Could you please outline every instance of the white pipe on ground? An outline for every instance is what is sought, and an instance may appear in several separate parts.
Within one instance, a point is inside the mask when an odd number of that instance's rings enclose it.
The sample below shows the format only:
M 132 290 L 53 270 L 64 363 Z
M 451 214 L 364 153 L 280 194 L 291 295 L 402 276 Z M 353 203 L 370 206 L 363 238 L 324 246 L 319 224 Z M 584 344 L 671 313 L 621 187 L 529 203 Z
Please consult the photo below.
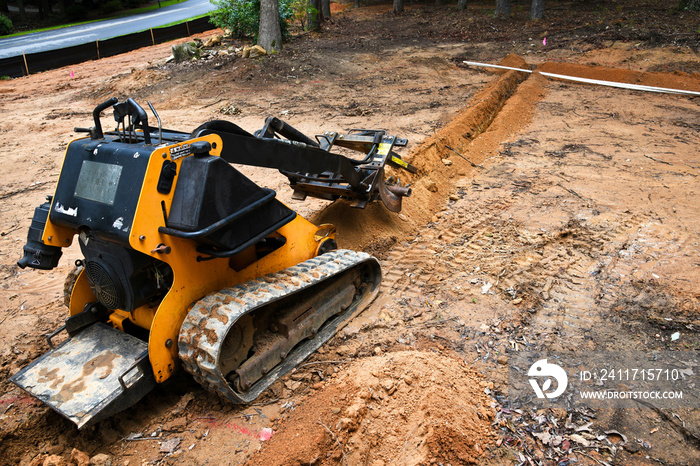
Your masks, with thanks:
M 541 75 L 553 78 L 573 81 L 577 82 L 593 84 L 639 91 L 677 94 L 695 96 L 700 96 L 700 92 L 651 86 L 640 85 L 610 81 L 591 79 L 544 72 L 540 72 Z M 518 71 L 527 73 L 531 73 L 534 71 L 523 69 L 491 64 L 467 61 L 462 62 L 470 66 L 495 68 Z

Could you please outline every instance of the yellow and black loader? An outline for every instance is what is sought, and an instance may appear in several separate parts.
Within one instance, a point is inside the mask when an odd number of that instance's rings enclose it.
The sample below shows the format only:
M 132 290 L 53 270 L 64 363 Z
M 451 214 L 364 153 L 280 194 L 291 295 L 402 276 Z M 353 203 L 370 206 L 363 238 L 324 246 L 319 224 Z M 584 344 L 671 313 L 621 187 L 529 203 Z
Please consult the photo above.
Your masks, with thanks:
M 414 170 L 393 151 L 407 142 L 378 130 L 353 130 L 346 134 L 327 132 L 313 140 L 277 118 L 267 118 L 264 127 L 253 135 L 228 121 L 213 120 L 188 133 L 163 129 L 155 109 L 149 104 L 159 126 L 149 126 L 147 112 L 131 98 L 119 103 L 114 97 L 93 109 L 94 127 L 76 130 L 90 134 L 69 144 L 54 194 L 35 210 L 20 266 L 46 270 L 56 267 L 64 249 L 77 240 L 83 255 L 68 286 L 69 315 L 64 325 L 48 337 L 50 350 L 13 376 L 10 380 L 82 428 L 130 407 L 181 366 L 205 387 L 241 404 L 250 402 L 316 350 L 376 296 L 382 275 L 377 260 L 364 253 L 336 249 L 334 226 L 314 226 L 276 199 L 274 191 L 259 187 L 234 168 L 233 163 L 278 169 L 288 177 L 296 200 L 311 196 L 330 200 L 345 199 L 358 208 L 380 199 L 390 211 L 400 211 L 402 197 L 410 195 L 410 188 L 385 181 L 385 165 Z M 117 129 L 103 134 L 100 117 L 111 106 Z M 356 158 L 331 151 L 335 148 L 362 155 Z M 52 341 L 65 331 L 69 337 L 56 346 Z

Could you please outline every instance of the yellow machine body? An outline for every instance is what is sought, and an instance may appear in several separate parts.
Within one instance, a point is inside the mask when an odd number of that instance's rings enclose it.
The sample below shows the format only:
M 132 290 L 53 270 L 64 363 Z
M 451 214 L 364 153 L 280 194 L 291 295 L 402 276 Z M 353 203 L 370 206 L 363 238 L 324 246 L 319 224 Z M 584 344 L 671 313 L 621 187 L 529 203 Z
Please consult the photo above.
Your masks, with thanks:
M 311 196 L 329 200 L 346 199 L 359 209 L 377 200 L 396 213 L 411 188 L 384 182 L 385 164 L 416 171 L 392 151 L 407 142 L 380 130 L 353 130 L 346 135 L 327 132 L 313 140 L 279 119 L 268 117 L 263 128 L 251 134 L 229 121 L 210 120 L 190 132 L 163 130 L 155 108 L 151 107 L 159 127 L 149 126 L 146 111 L 131 98 L 121 103 L 114 97 L 93 109 L 94 127 L 76 130 L 90 135 L 69 143 L 54 194 L 36 208 L 18 266 L 44 270 L 56 268 L 63 251 L 76 238 L 85 259 L 75 262 L 79 272 L 69 277 L 68 319 L 48 338 L 51 349 L 14 374 L 9 380 L 82 428 L 129 408 L 181 367 L 203 386 L 237 403 L 250 403 L 324 344 L 377 296 L 381 279 L 379 261 L 363 252 L 337 250 L 333 225 L 313 225 L 276 199 L 275 192 L 253 183 L 233 166 L 244 165 L 277 169 L 289 179 L 296 200 Z M 111 107 L 117 124 L 115 131 L 102 132 L 101 113 Z M 363 153 L 362 158 L 350 158 L 330 150 L 335 146 Z M 69 336 L 55 347 L 52 340 L 64 330 Z
M 171 236 L 159 232 L 158 228 L 164 225 L 163 209 L 169 213 L 173 198 L 173 190 L 168 194 L 161 194 L 156 189 L 163 160 L 168 159 L 183 145 L 199 141 L 208 141 L 212 147 L 210 155 L 219 156 L 223 144 L 217 135 L 209 135 L 202 138 L 160 148 L 151 156 L 142 188 L 129 239 L 130 246 L 135 250 L 167 263 L 173 270 L 173 285 L 158 305 L 144 305 L 130 312 L 115 309 L 109 319 L 116 328 L 123 330 L 122 322 L 126 319 L 149 331 L 148 351 L 156 382 L 162 382 L 168 379 L 175 369 L 178 361 L 177 346 L 178 332 L 185 317 L 192 304 L 209 293 L 271 273 L 280 271 L 316 256 L 322 242 L 334 238 L 335 230 L 331 225 L 316 226 L 299 216 L 276 232 L 287 240 L 283 246 L 262 258 L 247 264 L 247 250 L 231 258 L 214 258 L 202 260 L 195 241 Z M 69 311 L 72 316 L 82 312 L 86 304 L 96 300 L 83 269 L 76 281 L 70 299 Z M 48 219 L 42 238 L 45 244 L 64 247 L 71 243 L 76 231 L 55 225 Z M 237 270 L 230 265 L 243 262 L 246 266 Z M 177 158 L 178 171 L 183 158 Z

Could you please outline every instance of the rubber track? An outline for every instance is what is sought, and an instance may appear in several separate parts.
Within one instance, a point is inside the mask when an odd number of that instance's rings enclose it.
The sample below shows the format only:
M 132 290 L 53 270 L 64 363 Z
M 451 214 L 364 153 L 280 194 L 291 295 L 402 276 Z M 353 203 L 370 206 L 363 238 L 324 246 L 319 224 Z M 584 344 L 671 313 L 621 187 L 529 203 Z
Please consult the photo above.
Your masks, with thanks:
M 297 365 L 332 336 L 339 327 L 322 336 L 322 331 L 301 351 L 294 350 L 278 365 L 245 393 L 235 392 L 228 383 L 218 365 L 220 345 L 228 332 L 241 316 L 269 303 L 312 286 L 363 263 L 376 262 L 374 258 L 364 253 L 345 250 L 336 250 L 311 259 L 277 273 L 272 274 L 210 294 L 196 303 L 181 326 L 178 347 L 183 367 L 193 376 L 196 381 L 209 390 L 220 394 L 237 403 L 248 403 L 254 400 L 276 380 Z M 354 304 L 339 320 L 344 321 L 356 311 Z M 379 289 L 378 285 L 372 292 L 375 296 Z M 358 306 L 368 298 L 358 300 Z

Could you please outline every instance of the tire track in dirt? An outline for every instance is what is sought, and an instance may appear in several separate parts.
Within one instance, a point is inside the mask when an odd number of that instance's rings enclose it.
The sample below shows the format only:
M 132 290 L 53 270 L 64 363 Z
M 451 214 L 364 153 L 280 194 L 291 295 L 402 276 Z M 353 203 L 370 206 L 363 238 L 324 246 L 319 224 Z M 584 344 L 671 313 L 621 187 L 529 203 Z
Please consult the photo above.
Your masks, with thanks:
M 390 296 L 394 305 L 382 303 L 385 309 L 408 309 L 410 334 L 432 348 L 446 346 L 467 360 L 475 358 L 491 380 L 499 381 L 499 365 L 489 365 L 488 355 L 501 354 L 505 342 L 499 336 L 506 321 L 516 327 L 506 338 L 513 349 L 559 351 L 616 351 L 697 348 L 700 310 L 699 293 L 688 287 L 696 273 L 700 229 L 686 196 L 698 187 L 692 154 L 665 154 L 670 165 L 646 157 L 647 150 L 632 143 L 641 124 L 648 133 L 666 125 L 656 117 L 650 117 L 644 104 L 635 109 L 626 104 L 623 122 L 607 127 L 603 114 L 617 118 L 619 109 L 609 107 L 607 91 L 575 89 L 585 104 L 583 109 L 560 106 L 562 116 L 576 112 L 576 124 L 591 127 L 578 141 L 567 138 L 567 121 L 537 122 L 527 136 L 503 145 L 502 158 L 488 165 L 472 179 L 455 185 L 456 196 L 413 237 L 396 245 L 381 263 L 385 272 L 382 294 Z M 605 411 L 598 413 L 597 426 L 618 429 L 630 438 L 645 438 L 661 421 L 647 421 L 649 415 L 642 410 L 629 410 L 623 415 Z M 665 445 L 684 444 L 699 432 L 696 412 L 687 409 L 681 414 L 688 427 L 664 423 Z M 680 451 L 659 445 L 652 457 L 679 464 L 700 456 L 695 449 Z M 684 145 L 691 135 L 679 134 L 673 127 L 655 139 L 664 145 L 674 142 L 666 134 L 678 135 Z M 681 333 L 681 344 L 669 338 L 674 331 Z M 675 109 L 674 113 L 692 111 L 692 104 Z M 616 457 L 630 459 L 629 452 L 619 449 Z M 633 102 L 640 96 L 630 96 L 622 102 Z M 414 341 L 402 332 L 400 340 Z M 638 177 L 646 180 L 642 191 Z M 679 119 L 676 113 L 665 118 Z

